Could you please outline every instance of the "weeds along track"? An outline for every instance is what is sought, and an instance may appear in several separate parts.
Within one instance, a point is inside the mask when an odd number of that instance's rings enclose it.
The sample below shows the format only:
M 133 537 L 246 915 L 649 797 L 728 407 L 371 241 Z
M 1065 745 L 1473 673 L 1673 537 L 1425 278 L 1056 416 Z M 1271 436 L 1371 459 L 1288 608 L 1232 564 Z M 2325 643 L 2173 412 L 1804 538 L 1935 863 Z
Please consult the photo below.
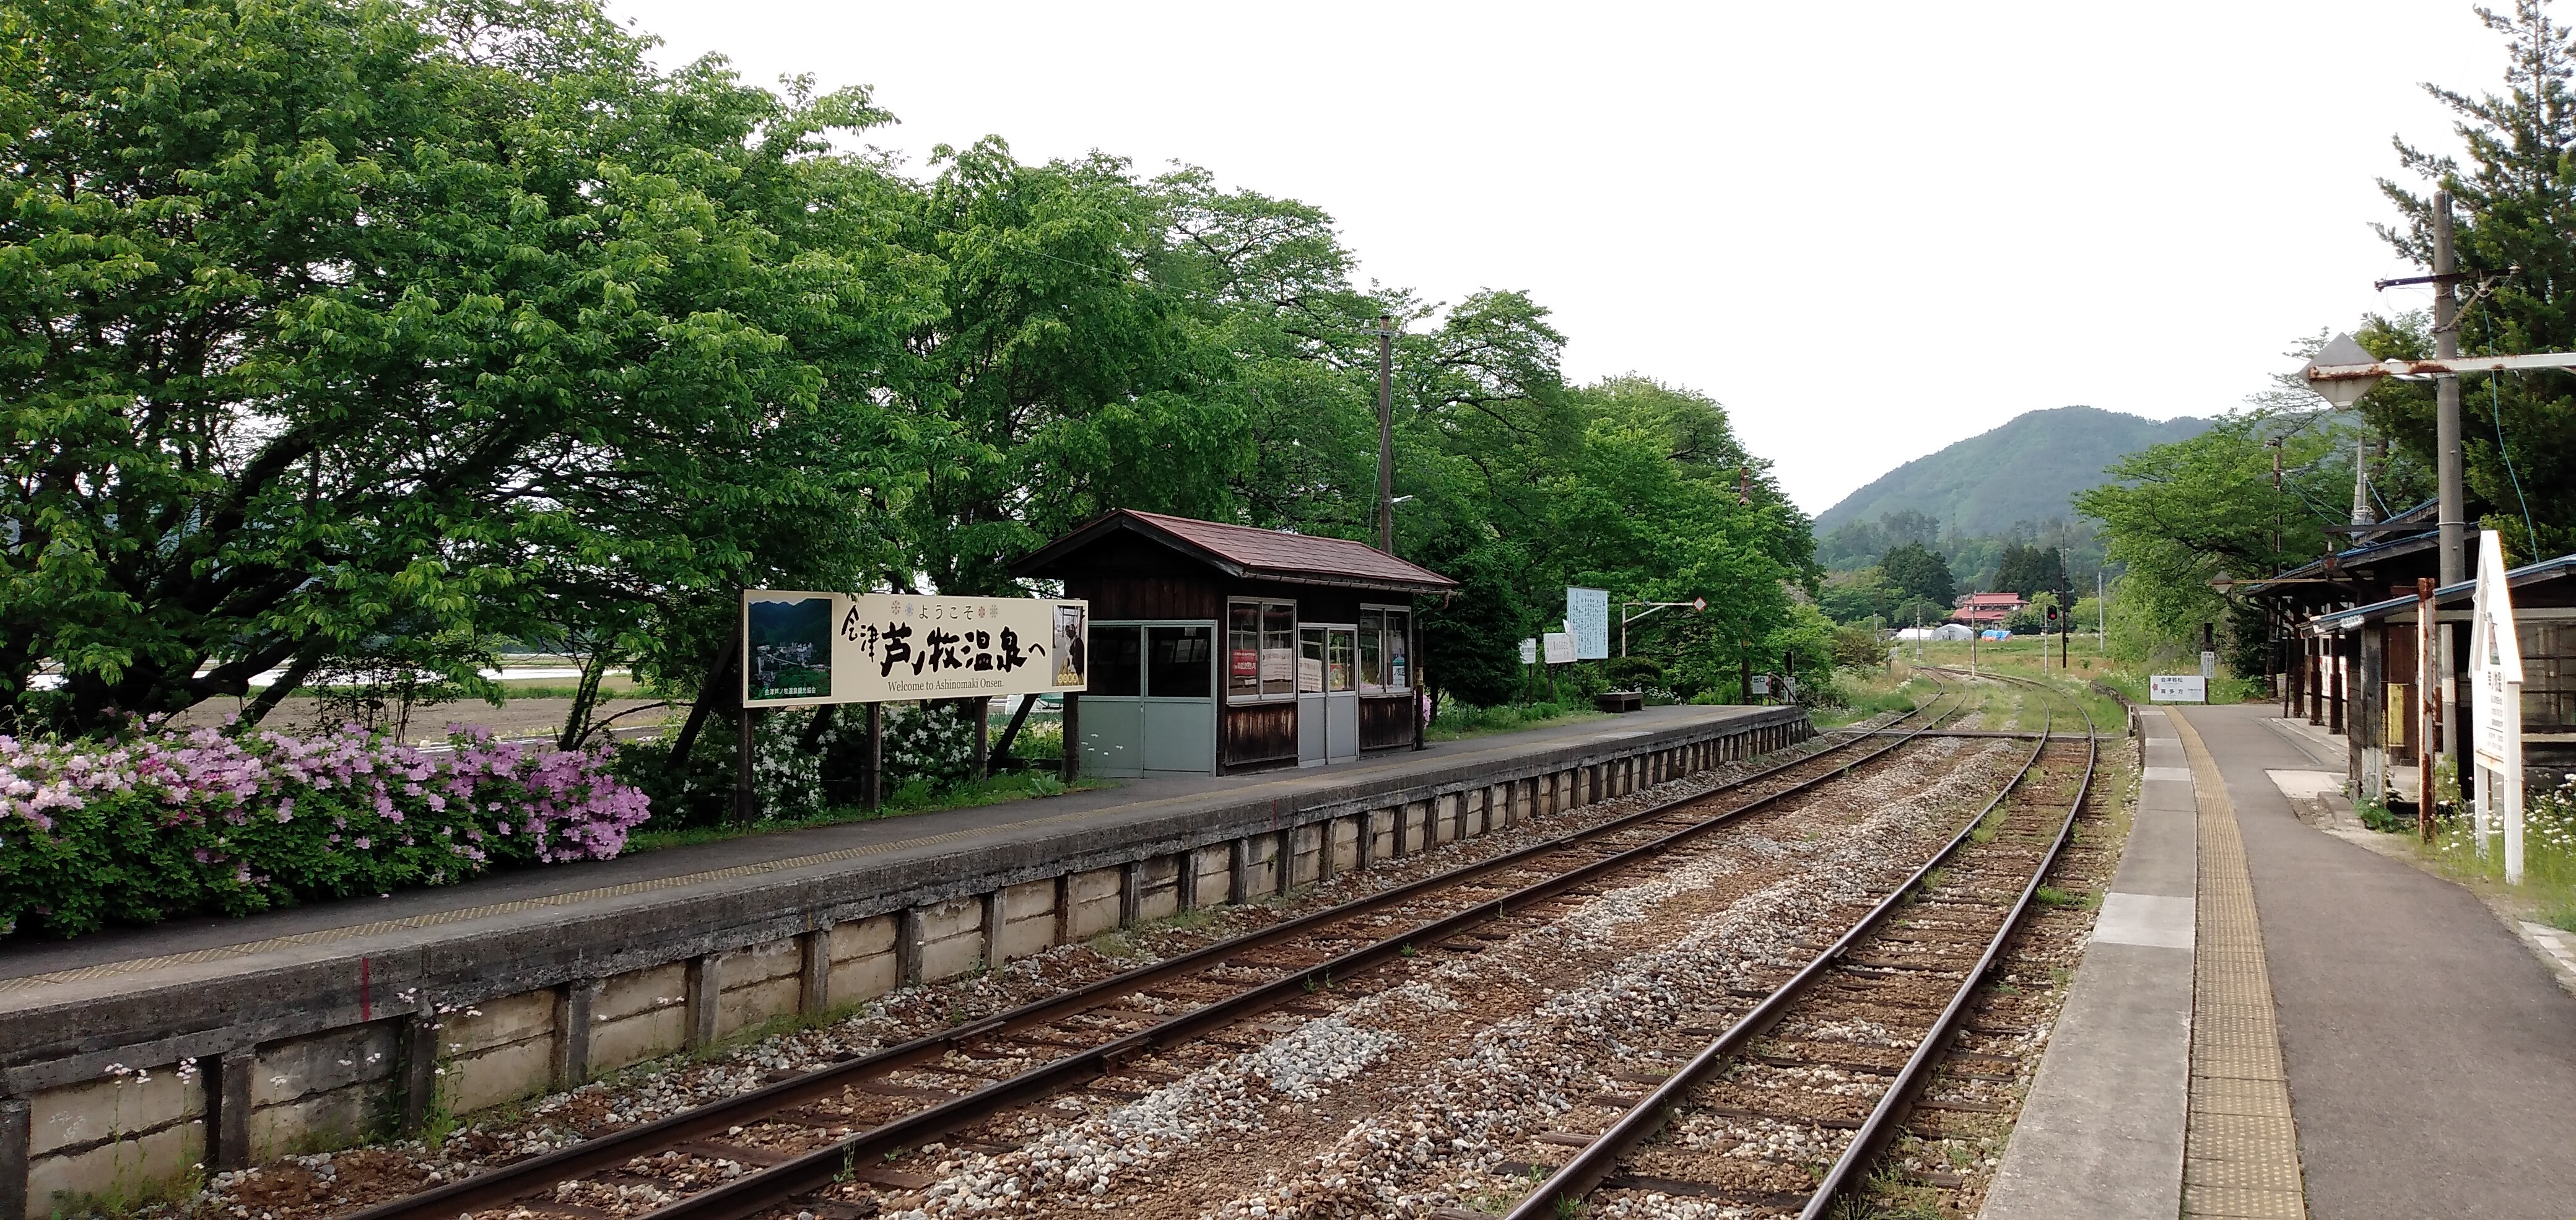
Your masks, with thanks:
M 1840 935 L 1736 1018 L 1670 1071 L 1622 1076 L 1643 1089 L 1592 1095 L 1570 1114 L 1563 1142 L 1581 1146 L 1511 1211 L 1509 1220 L 1555 1220 L 1580 1208 L 1597 1217 L 1789 1214 L 1822 1217 L 1857 1187 L 1911 1111 L 1968 1105 L 1924 1096 L 1938 1069 L 1975 1076 L 2010 1064 L 1977 1051 L 1979 1037 L 2028 1033 L 1983 1027 L 1971 1012 L 1972 998 L 2014 933 L 2091 790 L 2099 748 L 2082 707 L 2037 683 L 2007 679 L 2065 705 L 2086 730 L 2080 737 L 2050 735 L 2061 714 L 2050 708 L 2034 744 L 2009 783 L 1892 892 L 1865 907 Z
M 1899 735 L 1856 736 L 1726 785 L 1207 946 L 959 1027 L 806 1073 L 787 1073 L 766 1087 L 351 1213 L 350 1220 L 629 1220 L 730 1220 L 772 1212 L 846 1218 L 875 1210 L 872 1201 L 811 1197 L 830 1186 L 917 1190 L 925 1178 L 895 1158 L 1008 1112 L 1029 1111 L 1065 1094 L 1128 1102 L 1178 1078 L 1150 1061 L 1179 1046 L 1277 1035 L 1270 1022 L 1330 1012 L 1355 974 L 1421 952 L 1477 952 L 1500 922 L 1543 918 L 1591 895 L 1599 879 L 1694 851 L 1719 827 L 1758 823 L 1905 751 L 1960 713 L 1968 696 L 1936 681 L 1936 697 L 1898 721 Z

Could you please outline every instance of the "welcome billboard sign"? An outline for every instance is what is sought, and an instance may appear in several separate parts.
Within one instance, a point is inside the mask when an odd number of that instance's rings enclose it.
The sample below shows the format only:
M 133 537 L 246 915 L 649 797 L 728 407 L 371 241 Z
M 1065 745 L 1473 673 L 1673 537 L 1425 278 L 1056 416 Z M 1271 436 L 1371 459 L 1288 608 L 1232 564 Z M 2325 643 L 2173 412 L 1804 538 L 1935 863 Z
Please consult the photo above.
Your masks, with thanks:
M 740 670 L 746 707 L 785 707 L 1079 691 L 1086 688 L 1087 601 L 745 590 L 742 598 Z

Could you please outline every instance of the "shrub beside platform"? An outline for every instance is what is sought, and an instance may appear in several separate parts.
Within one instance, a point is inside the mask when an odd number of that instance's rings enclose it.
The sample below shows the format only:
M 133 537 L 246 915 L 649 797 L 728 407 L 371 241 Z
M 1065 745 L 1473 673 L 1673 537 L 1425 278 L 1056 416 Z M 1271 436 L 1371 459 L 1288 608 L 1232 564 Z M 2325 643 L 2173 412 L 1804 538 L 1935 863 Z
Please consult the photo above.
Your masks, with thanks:
M 614 858 L 649 810 L 643 793 L 607 773 L 612 746 L 566 751 L 493 741 L 483 729 L 458 731 L 448 750 L 428 751 L 355 730 L 303 737 L 267 731 L 231 736 L 217 730 L 150 728 L 108 741 L 28 742 L 0 735 L 0 934 L 79 935 L 114 923 L 145 924 L 201 914 L 243 915 L 306 901 L 455 883 L 500 865 Z

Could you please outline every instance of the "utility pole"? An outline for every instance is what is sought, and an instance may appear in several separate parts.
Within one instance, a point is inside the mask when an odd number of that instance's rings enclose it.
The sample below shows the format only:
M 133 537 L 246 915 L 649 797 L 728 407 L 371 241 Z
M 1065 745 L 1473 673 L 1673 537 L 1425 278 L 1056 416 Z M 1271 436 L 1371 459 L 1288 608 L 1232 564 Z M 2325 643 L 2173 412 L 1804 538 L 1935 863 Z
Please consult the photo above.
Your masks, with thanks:
M 1378 418 L 1379 430 L 1378 485 L 1380 549 L 1391 556 L 1395 553 L 1392 502 L 1391 362 L 1395 320 L 1389 315 L 1379 315 L 1374 333 L 1378 339 Z
M 2265 443 L 2272 451 L 2272 500 L 2275 510 L 2275 521 L 2272 533 L 2272 570 L 2277 574 L 2281 569 L 2281 559 L 2283 524 L 2281 493 L 2283 474 L 2283 451 L 2285 447 L 2285 437 L 2276 436 Z
M 2437 477 L 2440 584 L 2447 587 L 2467 579 L 2464 558 L 2465 513 L 2462 460 L 2461 387 L 2457 373 L 2437 377 Z M 2457 271 L 2451 196 L 2445 190 L 2434 194 L 2434 309 L 2437 358 L 2450 359 L 2459 356 L 2457 298 L 2451 278 Z M 2455 631 L 2445 628 L 2438 631 L 2440 699 L 2445 710 L 2455 707 L 2453 642 Z M 2459 716 L 2446 714 L 2443 753 L 2456 764 L 2460 755 Z

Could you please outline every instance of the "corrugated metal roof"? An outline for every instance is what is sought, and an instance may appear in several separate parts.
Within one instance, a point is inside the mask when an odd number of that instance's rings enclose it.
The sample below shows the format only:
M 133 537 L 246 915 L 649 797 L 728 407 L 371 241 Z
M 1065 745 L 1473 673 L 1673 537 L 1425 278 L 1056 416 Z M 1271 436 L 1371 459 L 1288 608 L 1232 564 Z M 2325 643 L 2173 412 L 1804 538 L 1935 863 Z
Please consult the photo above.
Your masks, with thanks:
M 1014 573 L 1028 575 L 1049 567 L 1106 533 L 1128 529 L 1153 537 L 1241 577 L 1438 593 L 1457 587 L 1451 579 L 1358 542 L 1121 509 L 1091 520 L 1014 565 Z
M 2314 616 L 2308 624 L 2311 631 L 2351 630 L 2369 621 L 2414 610 L 2420 600 L 2413 596 L 2403 596 Z M 2576 554 L 2538 562 L 2508 571 L 2505 576 L 2508 588 L 2520 589 L 2537 583 L 2562 579 L 2576 574 Z M 2437 588 L 2434 593 L 2436 607 L 2472 601 L 2477 582 L 2472 579 Z

